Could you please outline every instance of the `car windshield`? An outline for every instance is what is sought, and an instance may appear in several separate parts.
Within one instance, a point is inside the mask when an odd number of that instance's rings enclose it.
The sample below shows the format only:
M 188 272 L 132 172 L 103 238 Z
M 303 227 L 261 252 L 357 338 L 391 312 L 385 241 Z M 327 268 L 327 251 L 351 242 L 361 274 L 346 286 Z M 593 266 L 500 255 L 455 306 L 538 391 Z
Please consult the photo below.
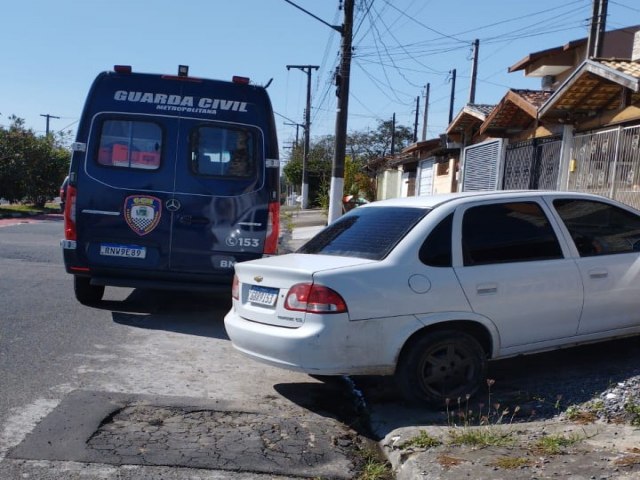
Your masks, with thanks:
M 385 258 L 394 247 L 430 210 L 422 208 L 390 207 L 365 207 L 354 209 L 329 226 L 296 251 L 300 253 L 356 257 L 377 260 Z

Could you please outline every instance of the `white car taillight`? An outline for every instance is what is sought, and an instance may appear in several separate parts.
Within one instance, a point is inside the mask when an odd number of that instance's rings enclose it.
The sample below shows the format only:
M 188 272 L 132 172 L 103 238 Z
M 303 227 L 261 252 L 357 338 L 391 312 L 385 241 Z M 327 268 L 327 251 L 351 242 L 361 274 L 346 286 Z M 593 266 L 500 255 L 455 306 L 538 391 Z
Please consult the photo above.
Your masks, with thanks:
M 233 280 L 231 294 L 232 292 L 232 298 L 236 300 L 239 300 L 239 293 L 240 289 L 239 282 L 237 275 L 234 275 Z
M 310 283 L 302 283 L 292 286 L 286 296 L 284 308 L 288 310 L 297 311 L 301 311 L 309 313 L 343 313 L 348 311 L 345 301 L 337 292 L 327 287 Z

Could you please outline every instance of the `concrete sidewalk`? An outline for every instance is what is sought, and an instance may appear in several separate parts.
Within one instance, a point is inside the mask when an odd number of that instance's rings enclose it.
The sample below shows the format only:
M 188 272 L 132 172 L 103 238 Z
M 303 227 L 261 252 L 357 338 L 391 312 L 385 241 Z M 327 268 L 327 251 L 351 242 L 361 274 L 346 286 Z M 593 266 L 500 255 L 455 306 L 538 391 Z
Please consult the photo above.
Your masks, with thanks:
M 293 252 L 325 227 L 327 223 L 327 215 L 325 211 L 317 209 L 302 210 L 298 209 L 296 210 L 285 210 L 281 211 L 280 231 L 281 232 L 279 241 L 280 251 L 281 254 Z

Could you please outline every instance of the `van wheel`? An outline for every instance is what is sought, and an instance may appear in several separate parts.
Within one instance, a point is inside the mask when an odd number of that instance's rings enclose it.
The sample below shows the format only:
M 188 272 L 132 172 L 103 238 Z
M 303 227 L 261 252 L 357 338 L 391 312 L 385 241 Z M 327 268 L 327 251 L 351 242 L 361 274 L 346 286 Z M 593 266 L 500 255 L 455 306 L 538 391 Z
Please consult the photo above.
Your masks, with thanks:
M 427 333 L 408 345 L 401 355 L 396 372 L 396 379 L 403 396 L 412 403 L 426 403 L 441 406 L 449 401 L 457 402 L 458 398 L 465 399 L 467 395 L 473 395 L 480 387 L 485 378 L 487 365 L 486 355 L 478 341 L 467 333 L 451 330 L 445 330 Z
M 86 277 L 74 276 L 74 290 L 76 298 L 79 302 L 85 305 L 91 305 L 100 301 L 103 296 L 105 287 L 101 285 L 90 285 L 90 278 Z

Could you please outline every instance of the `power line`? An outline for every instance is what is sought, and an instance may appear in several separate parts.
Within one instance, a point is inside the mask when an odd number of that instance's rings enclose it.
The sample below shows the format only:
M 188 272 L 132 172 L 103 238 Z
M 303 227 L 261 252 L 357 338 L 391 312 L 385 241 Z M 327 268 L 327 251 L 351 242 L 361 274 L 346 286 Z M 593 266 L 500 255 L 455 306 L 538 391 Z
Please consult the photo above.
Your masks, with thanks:
M 386 4 L 411 20 L 415 23 L 436 34 L 442 37 L 448 38 L 462 43 L 468 43 L 468 41 L 460 39 L 451 35 L 446 34 L 435 29 L 423 23 L 408 15 L 408 14 L 392 4 L 389 0 L 383 0 Z

